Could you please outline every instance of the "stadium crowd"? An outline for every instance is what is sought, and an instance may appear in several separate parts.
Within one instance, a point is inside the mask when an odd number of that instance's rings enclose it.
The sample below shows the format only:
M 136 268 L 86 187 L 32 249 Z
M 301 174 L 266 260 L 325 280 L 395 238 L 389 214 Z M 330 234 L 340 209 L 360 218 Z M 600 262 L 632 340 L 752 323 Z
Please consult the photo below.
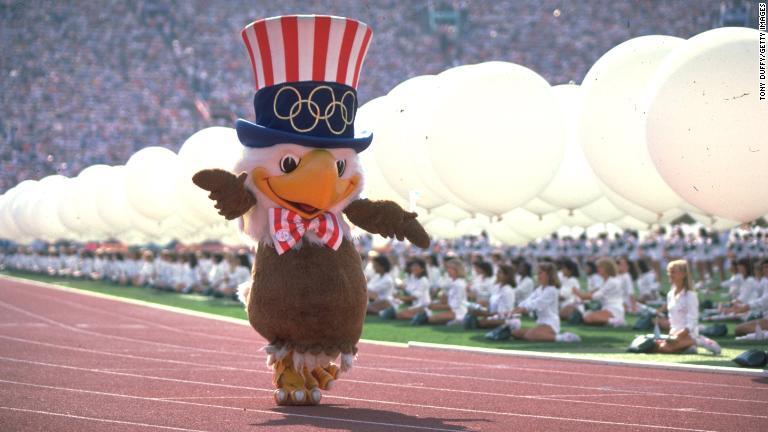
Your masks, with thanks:
M 561 322 L 599 326 L 626 327 L 628 314 L 657 315 L 660 328 L 669 331 L 671 339 L 658 347 L 659 352 L 678 352 L 702 347 L 719 354 L 719 345 L 699 332 L 702 320 L 741 320 L 736 336 L 762 337 L 768 321 L 762 317 L 768 310 L 768 234 L 760 228 L 750 231 L 684 233 L 678 226 L 667 233 L 663 228 L 642 238 L 631 229 L 611 237 L 603 235 L 590 239 L 553 236 L 521 247 L 492 247 L 485 235 L 435 241 L 427 254 L 402 242 L 390 242 L 374 249 L 372 238 L 366 234 L 356 239 L 368 285 L 369 313 L 387 319 L 410 320 L 413 325 L 430 324 L 463 325 L 466 329 L 489 328 L 487 338 L 495 340 L 514 338 L 542 341 L 579 342 L 579 335 L 561 331 Z M 35 247 L 6 246 L 0 255 L 0 269 L 37 273 L 178 292 L 237 298 L 239 286 L 250 286 L 254 257 L 247 250 L 179 247 L 160 250 L 128 248 L 121 245 L 40 244 Z M 698 293 L 718 294 L 722 291 L 729 300 L 723 304 L 711 304 L 700 313 Z M 520 315 L 535 315 L 536 326 L 522 329 Z M 661 271 L 666 269 L 669 286 Z
M 176 150 L 196 130 L 213 125 L 231 126 L 237 117 L 252 118 L 252 87 L 248 61 L 237 32 L 252 19 L 287 13 L 322 13 L 355 17 L 370 24 L 375 32 L 359 89 L 361 103 L 386 93 L 398 83 L 415 75 L 434 74 L 454 65 L 494 60 L 512 61 L 534 69 L 554 85 L 581 80 L 592 63 L 612 47 L 625 40 L 645 34 L 668 34 L 687 38 L 718 25 L 721 1 L 673 2 L 631 1 L 485 1 L 391 0 L 375 1 L 287 0 L 278 2 L 117 0 L 109 2 L 68 1 L 58 2 L 0 0 L 0 150 L 0 193 L 27 179 L 38 179 L 56 173 L 72 177 L 86 167 L 95 163 L 124 164 L 132 153 L 145 146 L 158 145 Z M 431 26 L 435 12 L 454 11 L 456 19 Z

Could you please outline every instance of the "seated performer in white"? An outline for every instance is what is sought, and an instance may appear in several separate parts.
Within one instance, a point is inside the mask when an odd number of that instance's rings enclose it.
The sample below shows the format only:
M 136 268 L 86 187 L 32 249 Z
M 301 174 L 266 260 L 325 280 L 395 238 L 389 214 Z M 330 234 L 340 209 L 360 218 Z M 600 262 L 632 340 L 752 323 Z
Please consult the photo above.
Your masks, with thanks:
M 550 263 L 546 262 L 539 264 L 537 277 L 539 285 L 528 298 L 512 311 L 513 314 L 519 314 L 536 312 L 536 326 L 532 328 L 521 328 L 519 319 L 514 318 L 508 321 L 513 338 L 534 341 L 547 341 L 554 342 L 560 330 L 559 305 L 558 298 L 560 285 L 555 266 Z
M 610 258 L 600 258 L 596 264 L 598 274 L 606 281 L 596 291 L 584 293 L 579 291 L 573 290 L 574 294 L 584 300 L 590 300 L 594 299 L 599 300 L 602 304 L 602 310 L 587 312 L 584 317 L 584 323 L 589 325 L 602 326 L 607 324 L 616 327 L 625 325 L 624 294 L 621 282 L 617 276 L 618 271 L 617 266 L 614 260 Z
M 682 353 L 697 345 L 709 350 L 716 354 L 720 354 L 720 348 L 715 341 L 698 335 L 699 302 L 687 261 L 683 260 L 676 260 L 669 263 L 667 267 L 671 288 L 667 295 L 667 304 L 661 307 L 657 314 L 661 316 L 661 312 L 668 311 L 669 336 L 665 339 L 658 339 L 654 352 L 665 353 Z M 667 325 L 662 318 L 658 318 L 660 326 Z
M 394 299 L 395 283 L 393 278 L 390 273 L 391 269 L 391 264 L 386 255 L 376 255 L 371 261 L 372 263 L 373 273 L 367 283 L 367 290 L 369 302 L 367 309 L 367 314 L 378 315 L 380 311 L 395 306 Z
M 444 264 L 448 278 L 441 287 L 441 294 L 438 300 L 430 304 L 427 311 L 428 321 L 431 324 L 460 324 L 464 318 L 467 312 L 467 286 L 465 270 L 462 262 L 457 259 L 450 259 Z

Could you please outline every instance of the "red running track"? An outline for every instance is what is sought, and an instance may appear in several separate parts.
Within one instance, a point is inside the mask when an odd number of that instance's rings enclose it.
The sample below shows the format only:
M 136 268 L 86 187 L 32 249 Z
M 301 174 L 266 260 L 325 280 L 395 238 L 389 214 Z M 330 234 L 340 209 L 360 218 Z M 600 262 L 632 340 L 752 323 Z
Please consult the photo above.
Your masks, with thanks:
M 332 392 L 325 392 L 320 407 L 275 407 L 263 350 L 264 341 L 248 326 L 127 303 L 0 277 L 0 431 L 112 431 L 135 430 L 195 431 L 310 430 L 375 431 L 631 431 L 768 431 L 768 378 L 620 366 L 361 343 L 355 369 L 341 378 Z

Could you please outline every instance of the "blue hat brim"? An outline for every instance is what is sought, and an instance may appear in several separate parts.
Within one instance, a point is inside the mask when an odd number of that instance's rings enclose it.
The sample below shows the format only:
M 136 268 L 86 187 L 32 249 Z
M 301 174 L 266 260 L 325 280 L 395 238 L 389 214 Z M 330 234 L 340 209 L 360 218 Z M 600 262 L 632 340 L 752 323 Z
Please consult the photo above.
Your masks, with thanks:
M 358 153 L 366 149 L 370 144 L 373 137 L 372 133 L 357 135 L 353 138 L 333 138 L 317 137 L 268 128 L 248 121 L 243 119 L 236 120 L 236 129 L 239 140 L 244 146 L 254 148 L 262 148 L 284 143 L 289 143 L 301 145 L 309 147 L 329 149 L 338 148 L 350 148 L 354 150 Z

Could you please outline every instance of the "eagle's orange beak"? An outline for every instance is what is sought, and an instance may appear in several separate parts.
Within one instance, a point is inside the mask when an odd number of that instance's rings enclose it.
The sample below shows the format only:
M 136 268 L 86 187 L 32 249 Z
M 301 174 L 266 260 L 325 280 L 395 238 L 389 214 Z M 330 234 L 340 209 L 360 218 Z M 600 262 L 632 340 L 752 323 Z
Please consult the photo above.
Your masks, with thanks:
M 294 171 L 282 175 L 270 177 L 267 170 L 260 166 L 252 170 L 252 178 L 256 187 L 269 198 L 279 205 L 295 212 L 307 219 L 311 219 L 347 198 L 353 193 L 360 181 L 360 177 L 358 173 L 347 179 L 339 178 L 335 160 L 332 154 L 326 150 L 318 149 L 308 153 L 302 158 Z

